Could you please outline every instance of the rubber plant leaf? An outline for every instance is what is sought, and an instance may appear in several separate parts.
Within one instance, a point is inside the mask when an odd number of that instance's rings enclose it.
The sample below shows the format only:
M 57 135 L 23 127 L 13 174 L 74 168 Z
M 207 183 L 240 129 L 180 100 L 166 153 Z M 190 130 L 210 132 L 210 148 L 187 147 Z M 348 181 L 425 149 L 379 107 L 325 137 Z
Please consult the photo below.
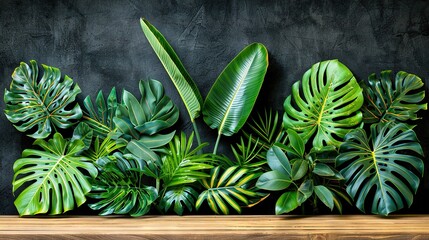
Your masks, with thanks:
M 123 155 L 117 152 L 113 154 L 116 161 L 109 160 L 108 158 L 103 158 L 98 161 L 98 165 L 103 169 L 93 183 L 91 192 L 88 195 L 88 197 L 95 199 L 95 203 L 89 204 L 89 207 L 94 210 L 101 210 L 99 215 L 122 214 L 120 215 L 128 214 L 134 217 L 142 216 L 149 211 L 154 201 L 158 198 L 158 194 L 156 188 L 142 184 L 145 178 L 144 171 L 146 164 L 144 160 L 135 157 L 131 155 Z
M 294 129 L 301 137 L 306 142 L 313 137 L 313 146 L 319 148 L 329 145 L 333 145 L 339 147 L 344 136 L 361 122 L 362 118 L 362 114 L 359 110 L 363 103 L 363 97 L 362 90 L 352 73 L 346 66 L 337 60 L 329 60 L 314 64 L 303 76 L 301 81 L 296 82 L 292 88 L 292 94 L 285 99 L 284 106 L 285 113 L 283 119 L 284 129 Z
M 95 178 L 97 175 L 97 169 L 88 159 L 76 154 L 84 149 L 85 145 L 81 140 L 77 140 L 70 142 L 64 139 L 60 133 L 54 133 L 53 138 L 48 141 L 38 139 L 33 143 L 44 150 L 27 149 L 23 151 L 22 157 L 15 161 L 13 168 L 15 173 L 13 179 L 13 192 L 23 188 L 19 195 L 15 201 L 15 205 L 20 215 L 31 215 L 48 213 L 54 215 L 63 213 L 73 209 L 75 205 L 80 206 L 86 201 L 85 194 L 91 190 L 91 185 L 88 176 Z
M 84 105 L 85 109 L 83 118 L 85 123 L 87 123 L 94 131 L 94 135 L 102 138 L 102 139 L 106 138 L 108 134 L 114 133 L 116 127 L 113 119 L 115 116 L 117 107 L 119 103 L 117 97 L 116 89 L 112 88 L 106 100 L 102 91 L 99 91 L 96 98 L 95 105 L 94 105 L 89 95 L 84 100 Z
M 416 75 L 401 71 L 397 73 L 394 80 L 391 79 L 392 74 L 392 70 L 386 70 L 381 72 L 379 78 L 376 74 L 372 74 L 368 77 L 368 81 L 362 83 L 365 101 L 362 107 L 363 115 L 363 121 L 366 123 L 372 123 L 397 121 L 404 122 L 410 120 L 418 120 L 417 114 L 418 110 L 427 110 L 427 103 L 422 103 L 425 97 L 425 92 L 423 88 L 424 84 L 422 80 Z
M 189 114 L 192 123 L 199 116 L 203 102 L 201 95 L 196 85 L 184 67 L 179 58 L 171 46 L 160 32 L 151 24 L 147 20 L 142 18 L 140 21 L 141 27 L 148 41 L 161 62 L 176 88 Z
M 219 134 L 230 136 L 237 132 L 243 126 L 251 112 L 261 88 L 268 65 L 268 53 L 264 45 L 257 43 L 253 43 L 240 52 L 227 66 L 219 76 L 209 92 L 204 103 L 203 110 L 204 121 L 213 129 L 217 129 Z
M 36 128 L 34 133 L 27 135 L 33 138 L 40 139 L 48 137 L 56 127 L 64 129 L 71 127 L 74 120 L 82 118 L 82 112 L 80 106 L 75 101 L 76 95 L 82 92 L 78 85 L 74 83 L 72 79 L 66 76 L 61 80 L 61 73 L 58 68 L 42 65 L 44 71 L 43 75 L 39 80 L 39 69 L 36 61 L 31 60 L 29 65 L 23 62 L 15 70 L 12 75 L 12 81 L 10 85 L 10 90 L 5 89 L 4 102 L 6 103 L 5 114 L 9 121 L 13 123 L 16 129 L 22 132 L 26 132 Z M 74 107 L 70 107 L 71 104 L 75 104 Z
M 355 200 L 357 207 L 365 213 L 366 209 L 365 205 L 367 201 L 371 203 L 371 212 L 375 214 L 386 215 L 392 212 L 402 209 L 406 204 L 409 208 L 413 201 L 413 196 L 416 192 L 424 169 L 424 164 L 421 158 L 423 152 L 414 131 L 405 124 L 401 123 L 392 123 L 382 123 L 370 125 L 371 135 L 368 137 L 363 129 L 359 128 L 346 135 L 345 140 L 340 149 L 341 153 L 337 158 L 337 165 L 342 168 L 341 173 L 344 177 L 348 185 L 347 191 L 351 198 Z
M 260 193 L 249 187 L 251 181 L 258 177 L 258 174 L 248 169 L 237 166 L 230 167 L 223 171 L 219 166 L 217 166 L 211 170 L 210 177 L 202 180 L 203 187 L 206 188 L 199 196 L 196 203 L 196 209 L 199 209 L 205 200 L 214 213 L 219 214 L 229 214 L 229 208 L 232 208 L 239 213 L 241 213 L 241 207 L 251 205 L 251 199 L 259 199 L 264 198 L 265 194 Z

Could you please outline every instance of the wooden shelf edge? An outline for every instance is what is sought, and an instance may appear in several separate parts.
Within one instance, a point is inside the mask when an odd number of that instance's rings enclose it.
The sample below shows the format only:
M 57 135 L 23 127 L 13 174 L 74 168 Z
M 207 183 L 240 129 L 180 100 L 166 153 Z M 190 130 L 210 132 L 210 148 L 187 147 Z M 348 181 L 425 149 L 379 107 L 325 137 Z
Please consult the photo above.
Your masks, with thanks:
M 429 239 L 429 215 L 400 215 L 385 217 L 366 215 L 345 215 L 341 216 L 335 215 L 309 216 L 282 216 L 253 215 L 249 216 L 146 216 L 138 218 L 121 217 L 113 216 L 108 217 L 90 216 L 40 217 L 32 217 L 20 218 L 16 216 L 0 216 L 0 239 L 125 239 L 129 240 L 138 239 L 248 239 L 296 239 Z

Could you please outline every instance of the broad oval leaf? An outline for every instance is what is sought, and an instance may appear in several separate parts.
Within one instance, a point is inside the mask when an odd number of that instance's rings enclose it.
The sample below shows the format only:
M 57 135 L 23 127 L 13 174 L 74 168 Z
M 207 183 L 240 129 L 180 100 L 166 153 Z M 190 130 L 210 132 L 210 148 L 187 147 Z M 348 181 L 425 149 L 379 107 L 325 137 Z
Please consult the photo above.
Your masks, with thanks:
M 379 78 L 375 74 L 371 74 L 366 82 L 362 84 L 365 100 L 365 102 L 362 108 L 363 114 L 363 121 L 366 123 L 371 123 L 397 121 L 403 122 L 409 120 L 418 120 L 417 114 L 418 110 L 427 110 L 427 103 L 422 103 L 425 97 L 425 92 L 423 88 L 424 84 L 422 80 L 418 76 L 401 71 L 397 73 L 394 82 L 391 78 L 392 72 L 391 70 L 386 70 L 381 72 Z
M 176 88 L 188 112 L 192 122 L 199 116 L 203 102 L 201 95 L 196 85 L 186 70 L 175 52 L 162 34 L 151 24 L 145 19 L 141 18 L 140 22 L 142 30 L 151 46 L 161 62 Z
M 292 181 L 288 175 L 283 174 L 278 171 L 274 170 L 275 171 L 271 171 L 263 173 L 259 178 L 256 184 L 258 188 L 266 190 L 275 191 L 283 190 L 289 187 L 292 182 Z
M 251 112 L 261 88 L 268 65 L 268 54 L 265 46 L 259 43 L 253 43 L 240 52 L 227 66 L 219 76 L 209 92 L 204 103 L 203 110 L 204 121 L 213 129 L 218 129 L 218 133 L 223 135 L 230 136 L 237 132 L 243 126 Z
M 337 158 L 337 165 L 343 167 L 341 172 L 348 184 L 347 191 L 352 198 L 356 201 L 356 205 L 361 211 L 366 212 L 365 204 L 367 200 L 371 200 L 371 209 L 372 213 L 385 215 L 403 208 L 405 204 L 409 207 L 413 201 L 413 195 L 417 190 L 420 181 L 418 175 L 423 175 L 424 164 L 421 158 L 415 155 L 423 155 L 423 151 L 413 130 L 403 123 L 392 123 L 384 124 L 380 123 L 371 125 L 371 135 L 368 137 L 363 129 L 357 129 L 346 135 L 345 140 L 340 149 L 341 153 Z M 376 190 L 374 194 L 372 190 Z
M 282 150 L 282 149 L 277 146 L 273 146 L 268 150 L 267 155 L 267 161 L 269 166 L 272 170 L 277 171 L 283 175 L 287 176 L 287 177 L 291 178 L 292 172 L 291 166 L 289 160 L 286 155 Z
M 91 185 L 86 175 L 96 178 L 97 170 L 93 164 L 85 157 L 75 155 L 82 150 L 85 146 L 83 142 L 79 140 L 69 142 L 63 138 L 60 133 L 55 133 L 52 139 L 47 142 L 41 139 L 36 140 L 33 144 L 39 146 L 44 150 L 27 149 L 23 151 L 22 158 L 15 161 L 13 168 L 15 173 L 13 180 L 13 193 L 24 185 L 25 187 L 15 201 L 15 205 L 20 215 L 31 215 L 47 213 L 54 214 L 60 214 L 73 209 L 76 203 L 78 207 L 86 201 L 85 194 L 91 190 Z M 87 173 L 80 171 L 85 170 Z
M 284 193 L 283 193 L 277 201 L 276 203 L 275 210 L 276 215 L 278 215 L 290 212 L 297 208 L 300 205 L 298 201 L 298 193 L 295 191 L 289 191 Z
M 332 211 L 334 206 L 334 196 L 332 192 L 326 187 L 322 185 L 318 185 L 314 187 L 314 192 L 315 192 L 317 197 Z
M 362 118 L 362 113 L 358 110 L 362 107 L 363 99 L 362 90 L 356 80 L 352 73 L 347 67 L 337 60 L 329 60 L 314 64 L 303 76 L 302 81 L 295 83 L 292 88 L 292 95 L 288 96 L 284 103 L 284 108 L 285 112 L 283 120 L 284 128 L 295 130 L 301 137 L 306 142 L 313 137 L 313 146 L 319 148 L 329 145 L 339 146 L 344 136 L 361 122 Z
M 5 89 L 4 100 L 6 104 L 5 114 L 8 120 L 12 122 L 17 130 L 24 132 L 37 128 L 35 132 L 27 136 L 34 138 L 39 139 L 48 137 L 52 131 L 52 128 L 58 127 L 63 129 L 71 127 L 73 124 L 72 120 L 80 119 L 83 115 L 80 107 L 77 103 L 70 109 L 69 105 L 75 103 L 75 98 L 81 91 L 78 85 L 74 83 L 72 79 L 66 76 L 61 80 L 61 73 L 58 68 L 42 65 L 44 72 L 40 80 L 38 79 L 39 71 L 37 61 L 31 60 L 29 65 L 23 62 L 15 70 L 12 75 L 12 81 L 10 86 L 10 90 Z

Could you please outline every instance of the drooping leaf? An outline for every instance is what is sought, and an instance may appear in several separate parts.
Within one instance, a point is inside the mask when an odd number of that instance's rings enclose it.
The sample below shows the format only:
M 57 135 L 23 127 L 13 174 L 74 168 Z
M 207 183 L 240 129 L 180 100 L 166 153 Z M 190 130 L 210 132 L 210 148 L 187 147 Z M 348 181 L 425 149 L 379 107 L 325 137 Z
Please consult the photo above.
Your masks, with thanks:
M 250 182 L 254 179 L 258 177 L 258 174 L 252 172 L 247 169 L 234 166 L 227 169 L 222 173 L 221 167 L 217 166 L 211 170 L 210 177 L 202 180 L 202 184 L 206 189 L 199 196 L 196 203 L 196 209 L 199 209 L 204 201 L 206 201 L 211 209 L 217 214 L 229 214 L 229 209 L 230 207 L 234 209 L 239 213 L 241 213 L 241 206 L 249 206 L 251 202 L 248 198 L 262 198 L 264 194 L 257 192 L 250 188 Z
M 303 76 L 302 81 L 296 82 L 292 88 L 292 95 L 288 96 L 284 103 L 284 108 L 285 112 L 283 120 L 284 128 L 295 130 L 305 142 L 312 138 L 314 147 L 318 148 L 329 145 L 339 146 L 344 136 L 361 122 L 362 118 L 362 113 L 358 110 L 362 107 L 363 99 L 362 90 L 350 70 L 344 65 L 337 60 L 328 60 L 313 65 Z
M 199 116 L 203 102 L 201 95 L 196 85 L 186 70 L 175 52 L 162 34 L 151 24 L 147 20 L 142 18 L 140 22 L 142 30 L 151 46 L 158 57 L 175 86 L 188 112 L 192 123 Z
M 90 96 L 87 96 L 84 101 L 84 105 L 85 109 L 83 118 L 85 123 L 87 123 L 94 131 L 95 136 L 100 137 L 104 139 L 107 135 L 112 134 L 115 130 L 115 124 L 113 120 L 115 116 L 117 107 L 119 103 L 117 97 L 116 89 L 113 87 L 107 98 L 107 100 L 105 99 L 102 91 L 99 91 L 96 98 L 96 102 L 95 107 L 92 102 Z
M 301 184 L 298 189 L 297 193 L 297 197 L 299 205 L 300 205 L 303 203 L 312 196 L 315 189 L 314 185 L 312 180 L 308 179 L 301 183 Z
M 173 188 L 166 192 L 160 204 L 163 208 L 164 212 L 167 212 L 171 207 L 174 203 L 174 209 L 175 213 L 179 215 L 183 215 L 184 210 L 185 206 L 191 213 L 195 205 L 196 199 L 198 198 L 198 194 L 192 187 L 188 186 L 181 186 Z
M 200 145 L 193 149 L 192 148 L 192 144 L 194 135 L 193 132 L 187 140 L 185 133 L 181 132 L 180 136 L 175 136 L 173 140 L 169 143 L 168 148 L 169 153 L 162 158 L 161 176 L 164 188 L 182 185 L 192 183 L 209 176 L 204 170 L 213 168 L 211 161 L 212 159 L 210 154 L 199 154 L 197 152 L 208 144 L 204 144 Z
M 371 135 L 368 137 L 363 129 L 356 129 L 346 135 L 345 140 L 340 149 L 341 153 L 337 159 L 338 166 L 343 166 L 341 171 L 348 184 L 347 191 L 361 211 L 366 212 L 365 202 L 370 201 L 371 207 L 371 212 L 375 214 L 387 215 L 392 212 L 402 209 L 405 205 L 409 207 L 413 201 L 413 194 L 416 192 L 420 181 L 418 176 L 423 174 L 424 166 L 422 159 L 416 155 L 423 155 L 423 151 L 413 130 L 403 123 L 392 123 L 384 124 L 380 123 L 371 125 Z
M 318 185 L 314 187 L 314 192 L 315 192 L 317 197 L 332 211 L 334 206 L 334 196 L 332 192 L 326 187 L 322 185 Z
M 75 205 L 79 206 L 86 201 L 85 194 L 91 190 L 91 185 L 87 176 L 96 177 L 98 171 L 93 164 L 85 157 L 75 155 L 83 150 L 85 146 L 81 140 L 77 140 L 70 142 L 64 139 L 60 133 L 55 133 L 52 139 L 47 140 L 38 139 L 33 143 L 44 150 L 27 149 L 23 151 L 22 158 L 15 161 L 13 168 L 15 173 L 13 180 L 13 193 L 25 185 L 15 201 L 15 205 L 20 215 L 31 215 L 49 213 L 54 215 L 63 213 L 73 209 Z
M 255 43 L 248 46 L 237 55 L 227 66 L 219 76 L 209 92 L 204 103 L 203 110 L 204 121 L 213 129 L 217 129 L 219 134 L 230 136 L 240 130 L 248 118 L 255 103 L 263 82 L 268 65 L 268 54 L 265 46 L 259 43 Z
M 121 214 L 128 214 L 134 217 L 142 216 L 149 211 L 151 206 L 159 195 L 154 187 L 142 184 L 144 177 L 145 179 L 144 171 L 146 164 L 144 160 L 135 157 L 131 155 L 123 155 L 120 153 L 115 153 L 114 156 L 116 160 L 114 161 L 104 158 L 97 162 L 103 170 L 93 183 L 92 189 L 88 196 L 98 201 L 88 206 L 94 210 L 101 210 L 100 215 Z
M 74 103 L 76 97 L 81 91 L 78 85 L 74 83 L 72 79 L 66 76 L 61 80 L 61 73 L 58 68 L 42 65 L 44 71 L 43 75 L 39 80 L 39 69 L 36 61 L 31 60 L 29 65 L 23 62 L 15 70 L 12 75 L 12 81 L 10 86 L 10 90 L 5 89 L 4 102 L 6 103 L 5 114 L 8 120 L 12 122 L 17 130 L 24 132 L 36 129 L 34 133 L 27 135 L 33 138 L 39 139 L 48 137 L 55 127 L 66 129 L 73 125 L 73 120 L 82 118 L 82 112 L 80 107 L 77 103 L 70 109 L 69 105 Z
M 368 81 L 362 83 L 361 85 L 364 91 L 365 102 L 362 107 L 363 115 L 363 121 L 366 123 L 372 123 L 398 121 L 403 122 L 409 120 L 418 120 L 417 114 L 418 110 L 427 110 L 427 103 L 422 103 L 425 96 L 425 92 L 423 88 L 424 83 L 418 76 L 401 71 L 397 73 L 394 80 L 391 79 L 392 71 L 390 70 L 381 71 L 379 78 L 376 74 L 372 74 L 368 77 Z

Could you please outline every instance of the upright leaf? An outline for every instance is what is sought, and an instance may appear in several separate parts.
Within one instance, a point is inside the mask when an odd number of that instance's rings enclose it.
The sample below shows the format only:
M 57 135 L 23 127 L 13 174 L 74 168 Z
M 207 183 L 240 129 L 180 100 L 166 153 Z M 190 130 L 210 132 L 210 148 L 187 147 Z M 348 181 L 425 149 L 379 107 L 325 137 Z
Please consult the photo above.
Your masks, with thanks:
M 162 34 L 151 24 L 147 20 L 142 18 L 140 21 L 141 27 L 146 37 L 174 84 L 188 112 L 192 123 L 200 115 L 201 107 L 203 101 L 200 93 L 196 85 L 186 70 L 175 52 Z
M 416 155 L 423 155 L 422 149 L 413 130 L 403 123 L 393 124 L 395 123 L 381 124 L 371 124 L 371 135 L 368 137 L 363 129 L 357 129 L 346 135 L 345 140 L 340 149 L 341 153 L 337 159 L 337 164 L 342 167 L 341 173 L 348 183 L 347 191 L 361 211 L 366 212 L 365 204 L 368 199 L 371 203 L 371 209 L 372 213 L 385 215 L 403 208 L 405 204 L 409 207 L 413 201 L 413 194 L 416 192 L 420 181 L 418 176 L 423 174 L 424 166 L 422 159 Z
M 209 92 L 204 104 L 203 109 L 204 121 L 213 129 L 218 129 L 218 133 L 223 135 L 230 136 L 235 133 L 243 126 L 251 112 L 261 88 L 268 65 L 268 54 L 265 46 L 259 43 L 253 43 L 240 52 L 227 66 L 219 76 Z
M 78 85 L 74 83 L 72 79 L 66 76 L 61 80 L 61 73 L 58 68 L 42 65 L 44 72 L 40 80 L 38 78 L 39 69 L 36 61 L 31 60 L 29 66 L 25 63 L 21 62 L 20 66 L 16 68 L 12 75 L 12 81 L 10 86 L 10 90 L 5 89 L 4 100 L 6 104 L 5 113 L 8 120 L 12 122 L 17 130 L 24 132 L 30 131 L 32 129 L 37 129 L 34 133 L 27 135 L 33 138 L 39 139 L 48 137 L 52 131 L 56 127 L 64 129 L 73 125 L 72 120 L 81 119 L 82 113 L 80 106 L 76 103 L 71 109 L 69 105 L 74 103 L 76 97 L 81 91 Z
M 75 155 L 82 150 L 85 146 L 81 140 L 70 142 L 64 139 L 60 133 L 55 133 L 52 139 L 47 142 L 41 139 L 36 140 L 34 143 L 44 150 L 27 149 L 23 151 L 22 158 L 15 161 L 13 168 L 15 173 L 13 180 L 13 190 L 14 192 L 24 186 L 24 188 L 16 199 L 15 204 L 20 215 L 31 215 L 47 213 L 54 214 L 60 214 L 73 209 L 76 203 L 78 207 L 86 201 L 85 194 L 91 190 L 91 185 L 86 175 L 96 178 L 97 170 L 93 164 L 85 157 Z M 87 173 L 80 171 L 85 170 Z
M 306 142 L 313 137 L 313 145 L 318 148 L 329 145 L 339 146 L 344 136 L 361 122 L 362 118 L 362 113 L 358 110 L 362 107 L 363 99 L 362 90 L 350 70 L 344 65 L 337 60 L 329 60 L 314 64 L 304 75 L 301 82 L 296 82 L 292 88 L 292 95 L 288 96 L 284 103 L 284 108 L 285 112 L 283 120 L 284 128 L 295 130 L 302 138 Z
M 363 121 L 366 123 L 372 123 L 398 121 L 403 122 L 409 120 L 418 120 L 417 113 L 420 110 L 427 110 L 427 103 L 422 103 L 425 96 L 425 92 L 423 88 L 424 83 L 418 76 L 401 71 L 397 73 L 394 80 L 391 79 L 391 70 L 386 70 L 381 72 L 379 77 L 374 74 L 369 75 L 367 82 L 361 84 L 364 91 L 365 102 L 362 107 L 363 115 Z

